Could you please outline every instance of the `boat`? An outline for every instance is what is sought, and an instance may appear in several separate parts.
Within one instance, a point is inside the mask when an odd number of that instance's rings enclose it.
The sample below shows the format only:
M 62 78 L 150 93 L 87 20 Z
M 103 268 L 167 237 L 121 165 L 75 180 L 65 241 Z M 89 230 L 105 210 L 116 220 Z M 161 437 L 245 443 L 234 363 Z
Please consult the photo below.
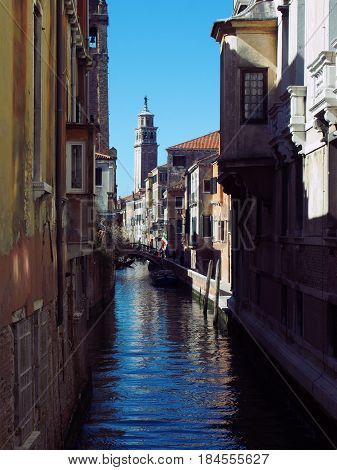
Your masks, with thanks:
M 166 269 L 158 269 L 156 270 L 150 271 L 150 277 L 153 284 L 154 285 L 158 287 L 168 287 L 172 286 L 176 284 L 178 280 L 176 276 L 172 270 Z
M 117 259 L 115 262 L 116 269 L 120 270 L 131 266 L 135 261 L 135 260 L 136 259 L 132 258 L 125 257 L 121 259 Z

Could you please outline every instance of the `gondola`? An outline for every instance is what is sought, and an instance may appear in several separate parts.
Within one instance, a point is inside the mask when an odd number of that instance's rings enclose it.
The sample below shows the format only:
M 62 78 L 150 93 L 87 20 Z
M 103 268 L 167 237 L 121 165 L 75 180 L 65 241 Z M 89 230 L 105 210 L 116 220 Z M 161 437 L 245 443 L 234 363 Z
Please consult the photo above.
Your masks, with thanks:
M 158 269 L 156 270 L 150 271 L 150 277 L 153 285 L 157 286 L 158 287 L 168 287 L 176 285 L 176 284 L 178 280 L 176 276 L 172 270 L 164 269 Z

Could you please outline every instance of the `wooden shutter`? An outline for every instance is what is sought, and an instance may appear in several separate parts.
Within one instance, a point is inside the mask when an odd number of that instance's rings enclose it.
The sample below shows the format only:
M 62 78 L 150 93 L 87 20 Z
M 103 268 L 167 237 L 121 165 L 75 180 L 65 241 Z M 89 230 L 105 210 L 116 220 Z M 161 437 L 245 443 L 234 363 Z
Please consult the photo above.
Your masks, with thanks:
M 29 319 L 18 322 L 15 326 L 15 351 L 16 373 L 16 426 L 20 433 L 20 445 L 23 444 L 33 429 L 33 378 L 32 355 L 32 347 L 33 343 L 32 338 L 32 322 L 30 317 Z

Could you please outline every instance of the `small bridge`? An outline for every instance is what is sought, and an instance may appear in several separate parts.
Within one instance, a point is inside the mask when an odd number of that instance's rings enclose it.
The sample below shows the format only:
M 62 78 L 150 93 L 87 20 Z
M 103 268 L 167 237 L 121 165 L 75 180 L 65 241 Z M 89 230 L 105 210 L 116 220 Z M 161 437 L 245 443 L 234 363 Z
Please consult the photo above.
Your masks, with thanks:
M 130 244 L 126 245 L 118 246 L 116 250 L 117 255 L 121 257 L 137 258 L 141 258 L 145 259 L 158 266 L 163 266 L 163 259 L 158 255 L 158 251 L 146 245 L 137 244 L 137 243 L 135 244 Z

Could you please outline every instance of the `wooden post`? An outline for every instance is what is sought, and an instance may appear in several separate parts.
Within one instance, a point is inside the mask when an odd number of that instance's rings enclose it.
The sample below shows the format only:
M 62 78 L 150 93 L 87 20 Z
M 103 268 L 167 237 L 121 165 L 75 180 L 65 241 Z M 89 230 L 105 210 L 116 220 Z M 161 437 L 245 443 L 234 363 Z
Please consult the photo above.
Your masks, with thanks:
M 220 288 L 221 268 L 221 259 L 218 259 L 216 266 L 216 274 L 215 278 L 216 282 L 216 289 L 214 305 L 214 315 L 213 324 L 216 325 L 218 320 L 219 299 L 220 292 Z
M 206 289 L 205 294 L 203 308 L 203 312 L 205 316 L 207 314 L 208 304 L 209 292 L 210 288 L 210 284 L 213 267 L 213 260 L 210 260 L 208 266 L 207 278 L 206 283 Z

